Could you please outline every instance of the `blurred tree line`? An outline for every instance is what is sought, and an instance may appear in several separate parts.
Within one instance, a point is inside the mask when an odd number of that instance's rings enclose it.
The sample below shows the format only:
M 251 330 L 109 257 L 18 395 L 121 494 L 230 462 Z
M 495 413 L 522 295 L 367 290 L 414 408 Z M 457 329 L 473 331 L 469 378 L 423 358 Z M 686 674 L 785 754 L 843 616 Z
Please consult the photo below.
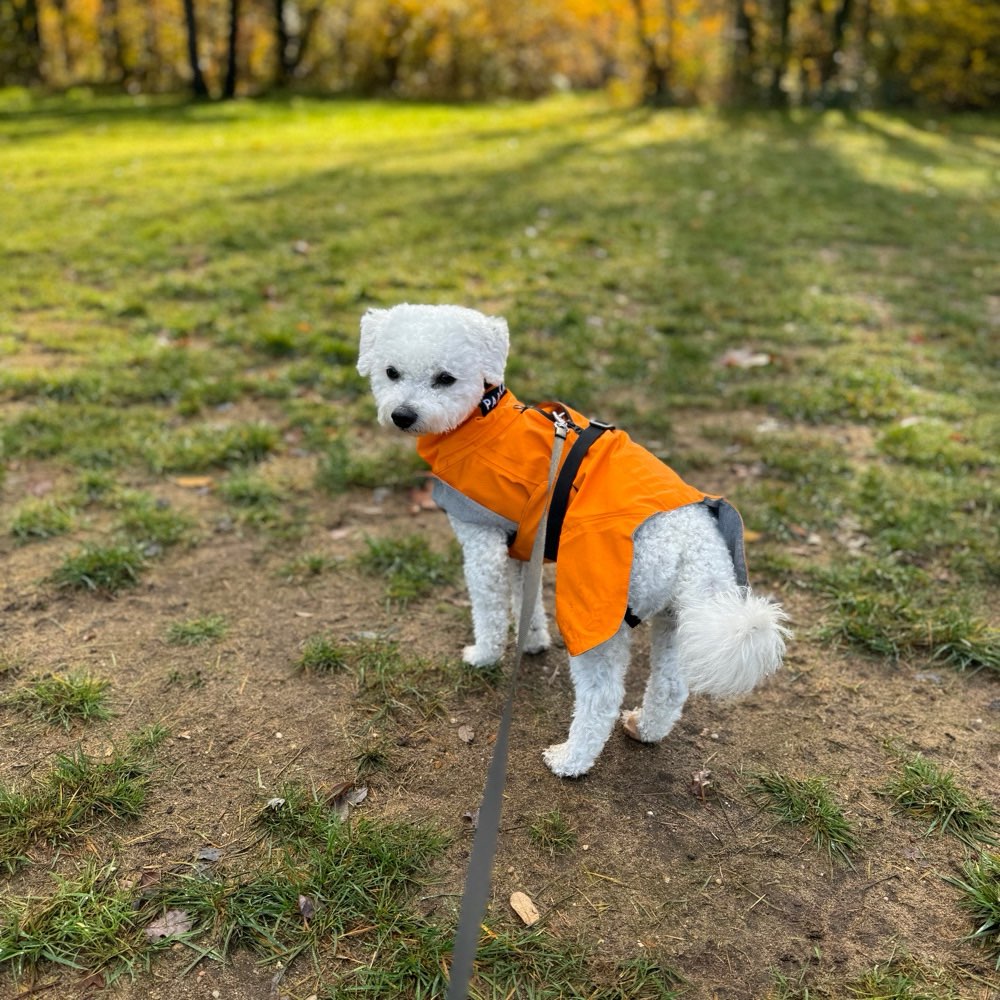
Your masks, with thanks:
M 533 97 L 560 88 L 612 88 L 649 103 L 769 106 L 824 106 L 919 105 L 958 109 L 996 107 L 1000 101 L 1000 2 L 996 0 L 535 0 L 517 5 L 494 0 L 0 0 L 0 85 L 117 87 L 133 93 L 190 89 L 199 97 L 229 97 L 294 87 L 315 92 L 466 100 L 504 96 Z

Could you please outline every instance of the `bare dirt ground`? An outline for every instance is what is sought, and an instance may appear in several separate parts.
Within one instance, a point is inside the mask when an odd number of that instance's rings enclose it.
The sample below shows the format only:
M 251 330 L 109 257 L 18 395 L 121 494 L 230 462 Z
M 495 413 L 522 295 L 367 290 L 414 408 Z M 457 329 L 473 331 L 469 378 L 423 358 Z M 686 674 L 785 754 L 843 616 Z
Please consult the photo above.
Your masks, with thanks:
M 954 770 L 969 791 L 1000 802 L 1000 691 L 995 680 L 922 663 L 885 663 L 829 647 L 814 636 L 820 610 L 805 589 L 756 576 L 757 589 L 775 591 L 788 608 L 798 633 L 783 670 L 762 689 L 734 705 L 693 698 L 674 732 L 658 747 L 640 746 L 617 731 L 590 775 L 572 782 L 553 778 L 540 759 L 545 745 L 563 738 L 572 706 L 564 652 L 557 648 L 528 662 L 518 700 L 506 801 L 488 926 L 517 925 L 506 900 L 518 889 L 534 899 L 552 935 L 585 941 L 610 961 L 651 953 L 686 977 L 689 997 L 747 1000 L 773 995 L 776 969 L 795 982 L 804 965 L 845 997 L 852 977 L 903 953 L 946 973 L 958 996 L 983 1000 L 1000 997 L 1000 983 L 985 952 L 961 939 L 973 929 L 941 875 L 955 873 L 967 849 L 954 838 L 924 837 L 921 822 L 896 815 L 878 791 L 894 773 L 887 738 Z M 353 675 L 308 676 L 294 670 L 304 639 L 321 632 L 347 640 L 373 633 L 398 639 L 409 654 L 455 663 L 471 631 L 460 585 L 396 611 L 385 602 L 382 583 L 351 565 L 366 536 L 426 532 L 438 547 L 448 545 L 447 520 L 437 512 L 413 513 L 403 492 L 376 499 L 366 490 L 327 500 L 309 493 L 304 537 L 294 545 L 227 521 L 219 499 L 160 481 L 138 484 L 197 516 L 204 533 L 198 545 L 160 558 L 136 588 L 113 600 L 58 591 L 41 580 L 76 543 L 60 539 L 21 547 L 0 539 L 0 647 L 21 669 L 0 681 L 0 693 L 47 671 L 84 667 L 112 682 L 113 720 L 65 733 L 0 707 L 0 783 L 17 788 L 50 766 L 53 755 L 76 745 L 99 755 L 128 733 L 158 721 L 170 728 L 143 820 L 74 842 L 56 861 L 55 870 L 74 870 L 85 857 L 116 858 L 125 877 L 187 861 L 206 845 L 232 856 L 255 841 L 250 819 L 283 782 L 327 785 L 355 777 L 354 757 L 367 739 L 374 707 L 358 698 Z M 503 695 L 502 689 L 438 690 L 441 710 L 426 716 L 415 709 L 377 726 L 390 747 L 390 769 L 368 777 L 367 815 L 432 823 L 455 838 L 415 906 L 433 920 L 453 921 L 472 839 L 466 813 L 478 803 Z M 122 980 L 104 993 L 119 999 L 306 997 L 318 992 L 311 968 L 292 968 L 281 981 L 243 955 L 228 966 L 205 961 L 181 976 L 193 956 L 180 947 L 135 981 Z M 853 867 L 833 861 L 757 806 L 745 791 L 755 772 L 827 777 L 863 841 Z M 179 648 L 164 640 L 169 624 L 207 614 L 224 615 L 229 632 L 213 645 Z M 528 838 L 530 823 L 557 808 L 577 832 L 576 848 L 553 858 Z M 286 580 L 281 569 L 299 552 L 321 553 L 344 563 L 306 583 Z M 49 972 L 34 984 L 38 995 L 67 997 L 94 993 L 79 975 Z M 28 494 L 47 474 L 37 464 L 9 470 L 6 496 Z M 1 886 L 19 894 L 48 887 L 45 862 Z M 645 636 L 639 632 L 628 697 L 638 698 L 644 679 Z M 713 782 L 702 797 L 692 789 L 692 774 L 708 769 Z M 0 997 L 21 996 L 22 986 L 0 980 Z M 473 727 L 471 744 L 459 737 L 459 726 Z

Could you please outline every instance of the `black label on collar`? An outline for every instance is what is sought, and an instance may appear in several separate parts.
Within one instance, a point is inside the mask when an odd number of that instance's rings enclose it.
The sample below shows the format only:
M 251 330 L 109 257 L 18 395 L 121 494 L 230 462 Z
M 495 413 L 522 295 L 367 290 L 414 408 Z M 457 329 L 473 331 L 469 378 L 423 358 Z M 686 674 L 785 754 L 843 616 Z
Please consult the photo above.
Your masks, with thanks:
M 480 402 L 479 406 L 482 416 L 487 416 L 497 405 L 507 391 L 505 385 L 501 384 L 489 389 L 483 396 Z

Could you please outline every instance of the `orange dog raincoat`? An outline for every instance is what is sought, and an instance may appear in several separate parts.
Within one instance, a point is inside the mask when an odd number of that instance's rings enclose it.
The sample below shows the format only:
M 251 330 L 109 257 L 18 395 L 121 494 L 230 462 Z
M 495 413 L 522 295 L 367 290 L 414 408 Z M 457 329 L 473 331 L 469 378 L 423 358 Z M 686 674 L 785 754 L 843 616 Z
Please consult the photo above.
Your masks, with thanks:
M 651 515 L 702 502 L 714 512 L 733 559 L 737 584 L 746 585 L 741 519 L 735 509 L 724 500 L 692 487 L 624 432 L 611 428 L 591 443 L 575 476 L 558 544 L 556 567 L 556 620 L 570 655 L 579 655 L 612 637 L 627 618 L 634 531 Z M 478 412 L 450 433 L 420 435 L 416 450 L 430 465 L 432 474 L 450 489 L 435 489 L 435 499 L 444 509 L 460 519 L 505 526 L 515 535 L 509 544 L 509 555 L 527 561 L 545 503 L 554 433 L 551 417 L 520 402 L 500 385 L 486 394 Z M 573 409 L 563 408 L 573 428 L 585 429 L 589 421 Z M 576 435 L 571 428 L 563 462 Z

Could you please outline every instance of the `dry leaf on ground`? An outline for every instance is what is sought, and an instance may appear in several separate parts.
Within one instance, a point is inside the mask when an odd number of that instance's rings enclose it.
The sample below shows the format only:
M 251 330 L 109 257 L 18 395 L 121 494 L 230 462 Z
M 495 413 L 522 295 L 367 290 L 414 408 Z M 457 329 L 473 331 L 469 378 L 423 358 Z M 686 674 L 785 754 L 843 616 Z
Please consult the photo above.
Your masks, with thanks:
M 529 896 L 522 892 L 514 892 L 510 898 L 510 904 L 525 925 L 530 927 L 540 919 L 540 915 L 535 905 Z
M 152 942 L 157 942 L 169 937 L 179 936 L 189 932 L 193 926 L 193 918 L 183 910 L 172 909 L 167 911 L 159 918 L 148 925 L 145 929 L 145 937 Z

